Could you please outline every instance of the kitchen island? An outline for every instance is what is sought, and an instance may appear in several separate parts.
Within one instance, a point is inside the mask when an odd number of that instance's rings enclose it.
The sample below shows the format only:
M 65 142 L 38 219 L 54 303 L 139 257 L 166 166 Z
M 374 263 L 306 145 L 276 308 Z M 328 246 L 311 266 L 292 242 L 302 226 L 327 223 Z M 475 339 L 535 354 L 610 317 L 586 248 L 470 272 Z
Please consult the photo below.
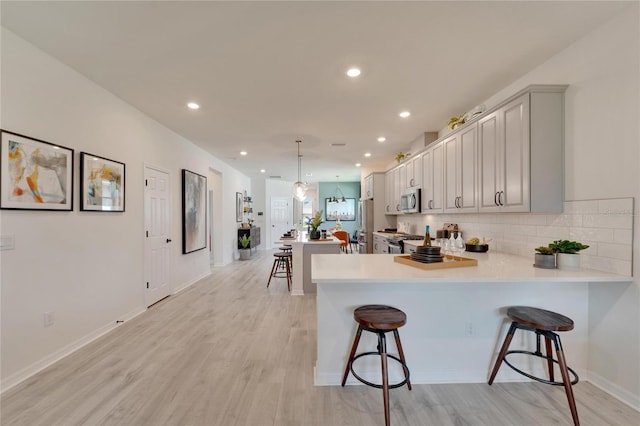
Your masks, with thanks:
M 314 254 L 340 254 L 340 248 L 341 240 L 331 236 L 326 239 L 318 240 L 309 240 L 307 232 L 301 232 L 296 238 L 279 240 L 279 243 L 292 245 L 292 282 L 291 295 L 302 295 L 316 292 L 316 287 L 311 278 L 311 256 Z
M 589 322 L 598 320 L 598 312 L 589 312 L 588 283 L 611 283 L 612 291 L 621 292 L 631 283 L 632 278 L 588 270 L 570 271 L 539 269 L 532 266 L 533 259 L 498 253 L 463 253 L 464 257 L 478 259 L 478 266 L 446 269 L 425 270 L 394 262 L 394 254 L 380 254 L 353 256 L 314 255 L 311 271 L 313 281 L 317 286 L 317 358 L 315 370 L 315 385 L 339 385 L 356 327 L 352 312 L 358 306 L 368 304 L 387 304 L 403 310 L 407 315 L 407 324 L 399 330 L 413 383 L 486 382 L 492 363 L 506 332 L 506 307 L 514 305 L 528 305 L 555 311 L 574 319 L 575 329 L 561 334 L 566 356 L 571 367 L 585 378 L 589 340 Z M 357 368 L 361 375 L 375 381 L 380 369 L 378 357 L 366 357 L 359 360 Z M 359 351 L 375 351 L 377 341 L 373 333 L 363 333 Z M 501 368 L 496 381 L 514 380 L 522 381 L 523 377 L 508 368 Z M 523 359 L 524 366 L 540 376 L 544 372 L 543 363 Z M 531 347 L 533 339 L 523 334 L 515 337 L 512 346 Z M 397 381 L 401 376 L 400 368 L 390 365 L 390 381 Z M 390 353 L 397 353 L 393 339 L 387 339 Z M 357 383 L 350 374 L 348 383 Z

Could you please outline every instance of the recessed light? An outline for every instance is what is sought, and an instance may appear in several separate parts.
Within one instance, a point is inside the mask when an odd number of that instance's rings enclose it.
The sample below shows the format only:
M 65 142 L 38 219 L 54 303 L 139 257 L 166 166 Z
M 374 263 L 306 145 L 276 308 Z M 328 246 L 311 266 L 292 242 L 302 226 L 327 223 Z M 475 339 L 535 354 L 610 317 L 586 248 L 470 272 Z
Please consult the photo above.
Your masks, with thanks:
M 261 173 L 265 173 L 267 171 L 265 169 L 261 169 L 260 171 Z
M 367 152 L 363 155 L 366 157 L 370 157 L 371 155 L 371 153 Z
M 247 152 L 246 151 L 242 151 L 241 150 L 240 155 L 245 156 L 247 155 Z
M 309 172 L 305 173 L 306 178 L 307 177 L 310 177 L 314 175 L 310 172 Z
M 361 163 L 355 163 L 356 168 L 357 167 L 361 167 Z
M 361 74 L 361 70 L 357 68 L 352 68 L 347 71 L 347 75 L 350 77 L 356 77 L 360 75 Z
M 190 102 L 186 105 L 191 109 L 196 110 L 200 108 L 200 105 L 194 102 Z
M 400 117 L 405 118 L 409 117 L 412 114 L 408 111 L 402 111 L 399 115 Z
M 380 137 L 376 140 L 379 142 L 385 142 L 386 140 L 386 138 L 384 137 Z

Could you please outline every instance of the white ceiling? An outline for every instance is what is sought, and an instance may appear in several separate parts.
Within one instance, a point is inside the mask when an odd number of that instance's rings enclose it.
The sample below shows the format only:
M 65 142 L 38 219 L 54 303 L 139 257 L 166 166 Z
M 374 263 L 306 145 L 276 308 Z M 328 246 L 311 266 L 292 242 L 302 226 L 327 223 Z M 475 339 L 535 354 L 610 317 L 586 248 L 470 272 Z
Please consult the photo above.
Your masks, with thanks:
M 442 130 L 449 118 L 472 108 L 619 12 L 626 3 L 609 1 L 465 2 L 310 2 L 216 2 L 212 1 L 118 2 L 74 1 L 19 2 L 1 1 L 2 25 L 65 63 L 140 110 L 254 179 L 276 175 L 293 182 L 297 177 L 296 139 L 301 139 L 303 181 L 360 180 L 360 170 L 353 165 L 359 161 L 368 169 L 382 170 L 422 132 Z M 354 64 L 363 70 L 358 79 L 347 78 L 345 71 Z M 185 108 L 188 101 L 197 101 L 202 108 L 195 112 Z M 396 115 L 403 109 L 411 110 L 411 117 L 403 120 Z M 382 134 L 388 139 L 382 144 L 375 140 Z M 249 152 L 245 158 L 238 155 L 241 148 Z

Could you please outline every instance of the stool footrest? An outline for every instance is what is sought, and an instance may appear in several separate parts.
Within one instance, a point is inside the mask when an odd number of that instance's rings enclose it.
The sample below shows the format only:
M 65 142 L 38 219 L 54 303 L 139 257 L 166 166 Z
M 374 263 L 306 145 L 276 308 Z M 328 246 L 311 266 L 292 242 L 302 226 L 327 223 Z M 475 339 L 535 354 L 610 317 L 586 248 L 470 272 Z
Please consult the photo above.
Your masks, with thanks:
M 361 357 L 371 355 L 375 355 L 379 357 L 380 353 L 376 351 L 377 352 L 366 352 L 358 354 L 354 357 L 350 364 L 350 370 L 353 375 L 356 379 L 364 384 L 376 388 L 381 389 L 384 387 L 380 384 L 376 384 L 368 381 L 359 376 L 354 370 L 353 365 L 356 360 Z M 388 387 L 389 389 L 393 389 L 401 387 L 405 385 L 409 380 L 410 373 L 408 368 L 402 360 L 395 356 L 390 354 L 386 354 L 388 358 L 394 359 L 396 361 L 402 366 L 405 376 L 404 380 L 398 383 L 394 384 L 389 384 Z
M 556 386 L 564 386 L 563 382 L 552 381 L 541 378 L 530 374 L 521 370 L 513 365 L 508 361 L 507 356 L 511 354 L 522 354 L 534 356 L 549 361 L 551 361 L 556 364 L 560 364 L 557 360 L 551 357 L 546 356 L 539 352 L 535 352 L 520 350 L 510 350 L 505 353 L 504 362 L 511 368 L 515 371 L 533 380 L 543 383 Z M 578 383 L 579 379 L 578 375 L 574 370 L 567 366 L 567 370 L 574 376 L 574 380 L 570 382 L 572 386 Z

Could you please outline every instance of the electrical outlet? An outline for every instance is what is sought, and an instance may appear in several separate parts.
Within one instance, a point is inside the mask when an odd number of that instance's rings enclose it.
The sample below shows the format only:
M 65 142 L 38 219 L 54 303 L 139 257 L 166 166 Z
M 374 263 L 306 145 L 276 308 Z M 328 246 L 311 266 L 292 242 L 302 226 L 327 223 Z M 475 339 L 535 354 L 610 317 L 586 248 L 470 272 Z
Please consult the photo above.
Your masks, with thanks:
M 55 319 L 54 312 L 50 311 L 43 313 L 44 327 L 49 327 L 53 325 L 55 321 Z
M 473 323 L 468 321 L 469 322 L 465 322 L 465 336 L 467 337 L 474 336 L 475 332 Z

